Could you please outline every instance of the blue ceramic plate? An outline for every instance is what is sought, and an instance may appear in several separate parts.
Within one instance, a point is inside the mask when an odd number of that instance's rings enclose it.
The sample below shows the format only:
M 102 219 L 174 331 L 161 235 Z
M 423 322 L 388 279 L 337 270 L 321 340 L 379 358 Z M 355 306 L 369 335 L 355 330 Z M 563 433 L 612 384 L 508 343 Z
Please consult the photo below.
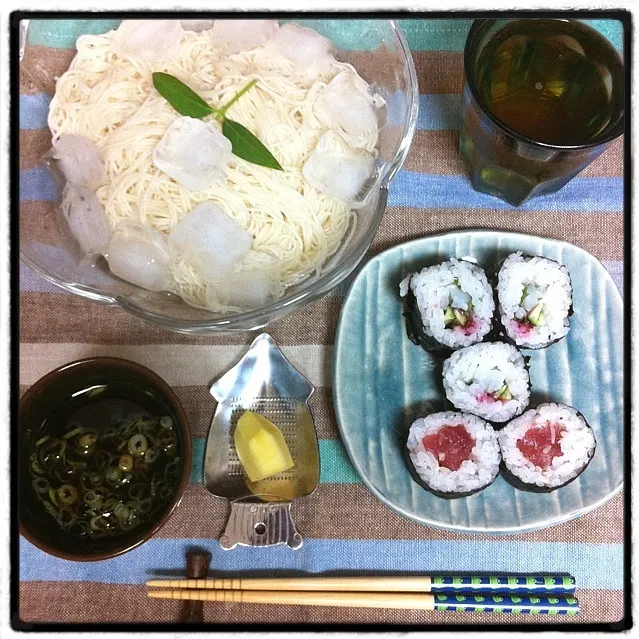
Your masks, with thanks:
M 624 431 L 623 380 L 623 303 L 617 288 L 603 266 L 589 253 L 569 243 L 507 232 L 469 231 L 428 237 L 397 246 L 373 258 L 359 273 L 345 301 L 337 333 L 334 354 L 334 402 L 341 435 L 354 466 L 372 493 L 394 511 L 427 525 L 450 530 L 492 533 L 524 532 L 554 525 L 585 513 L 608 501 L 622 486 Z M 407 339 L 398 284 L 407 274 L 452 257 L 471 257 L 486 267 L 517 250 L 550 258 L 565 264 L 572 275 L 574 312 L 568 337 L 544 350 L 530 352 L 531 406 L 548 401 L 560 401 L 579 409 L 596 432 L 597 448 L 593 461 L 577 480 L 547 495 L 518 491 L 500 477 L 487 489 L 470 497 L 451 500 L 436 498 L 411 479 L 402 455 L 409 426 L 421 413 L 446 409 L 439 371 L 433 357 Z

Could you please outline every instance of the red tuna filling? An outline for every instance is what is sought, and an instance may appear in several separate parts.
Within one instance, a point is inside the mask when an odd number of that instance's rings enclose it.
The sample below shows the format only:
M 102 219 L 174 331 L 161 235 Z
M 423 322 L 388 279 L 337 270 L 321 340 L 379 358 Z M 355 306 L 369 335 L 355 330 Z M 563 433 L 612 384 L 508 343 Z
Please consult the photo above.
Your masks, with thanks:
M 553 459 L 563 454 L 560 446 L 560 440 L 566 428 L 562 425 L 553 423 L 546 421 L 544 425 L 531 427 L 522 438 L 517 441 L 517 447 L 524 457 L 536 466 L 544 470 L 548 468 L 551 464 Z
M 468 432 L 464 426 L 460 425 L 451 426 L 447 425 L 440 428 L 437 433 L 426 435 L 422 441 L 425 450 L 431 452 L 439 462 L 439 465 L 454 471 L 459 469 L 463 461 L 469 460 L 476 441 Z

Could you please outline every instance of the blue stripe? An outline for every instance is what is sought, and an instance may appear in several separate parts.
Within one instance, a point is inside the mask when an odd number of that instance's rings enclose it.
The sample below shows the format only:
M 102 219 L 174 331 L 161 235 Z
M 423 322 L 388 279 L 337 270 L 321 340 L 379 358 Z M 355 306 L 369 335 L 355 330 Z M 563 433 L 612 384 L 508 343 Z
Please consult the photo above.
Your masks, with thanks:
M 361 483 L 360 479 L 349 459 L 341 440 L 319 439 L 320 467 L 320 483 L 340 483 L 344 484 Z M 198 484 L 203 482 L 203 469 L 206 440 L 202 438 L 193 438 L 192 462 L 190 478 L 191 483 Z
M 418 51 L 436 50 L 443 51 L 463 51 L 467 34 L 473 21 L 468 19 L 455 18 L 451 19 L 403 19 L 398 22 L 405 33 L 410 49 Z M 31 20 L 29 28 L 29 44 L 60 48 L 75 48 L 76 39 L 83 34 L 100 34 L 119 26 L 120 20 Z M 296 20 L 294 21 L 316 29 L 331 39 L 340 48 L 348 50 L 359 49 L 365 50 L 377 48 L 379 38 L 376 34 L 375 20 Z M 621 49 L 623 44 L 623 28 L 619 21 L 607 19 L 582 20 L 607 37 L 617 49 Z M 281 20 L 282 24 L 291 20 Z
M 389 196 L 389 205 L 419 208 L 459 208 L 521 210 L 541 210 L 589 213 L 590 212 L 623 212 L 623 177 L 575 178 L 557 193 L 536 198 L 520 207 L 516 208 L 494 197 L 477 192 L 473 189 L 467 176 L 456 176 L 424 174 L 407 171 L 401 171 L 391 185 Z M 49 170 L 37 168 L 20 171 L 20 201 L 39 200 L 55 201 L 58 196 L 54 180 Z
M 456 176 L 424 174 L 401 170 L 390 186 L 388 205 L 419 208 L 486 209 L 515 210 L 519 211 L 536 210 L 583 213 L 606 212 L 623 212 L 623 178 L 619 177 L 575 178 L 556 193 L 535 198 L 519 207 L 514 207 L 495 197 L 474 191 L 468 176 Z
M 458 128 L 460 103 L 460 94 L 420 94 L 419 113 L 417 124 L 417 130 L 438 130 Z M 20 129 L 27 130 L 46 128 L 49 105 L 52 97 L 45 93 L 38 93 L 33 95 L 24 94 L 20 96 Z
M 301 549 L 294 551 L 282 546 L 255 549 L 239 547 L 230 552 L 222 550 L 214 539 L 153 539 L 123 556 L 100 562 L 81 563 L 68 561 L 49 556 L 21 537 L 20 542 L 20 580 L 25 581 L 85 581 L 120 584 L 141 584 L 153 577 L 183 574 L 185 551 L 191 547 L 200 547 L 212 553 L 211 564 L 217 572 L 231 572 L 236 576 L 263 571 L 273 574 L 273 570 L 314 572 L 341 571 L 407 572 L 429 574 L 453 569 L 457 572 L 569 573 L 573 575 L 579 588 L 623 589 L 623 544 L 586 544 L 510 541 L 500 541 L 497 547 L 492 540 L 467 541 L 345 540 L 306 539 Z
M 59 194 L 52 172 L 44 168 L 34 168 L 20 171 L 19 191 L 20 195 L 20 202 L 43 200 L 46 201 L 57 201 Z
M 19 115 L 20 128 L 23 130 L 30 130 L 39 129 L 47 127 L 47 121 L 49 106 L 52 97 L 46 93 L 41 92 L 34 94 L 20 94 Z
M 437 130 L 456 129 L 459 127 L 460 115 L 460 94 L 423 94 L 419 96 L 419 105 L 418 118 L 416 128 L 419 130 Z

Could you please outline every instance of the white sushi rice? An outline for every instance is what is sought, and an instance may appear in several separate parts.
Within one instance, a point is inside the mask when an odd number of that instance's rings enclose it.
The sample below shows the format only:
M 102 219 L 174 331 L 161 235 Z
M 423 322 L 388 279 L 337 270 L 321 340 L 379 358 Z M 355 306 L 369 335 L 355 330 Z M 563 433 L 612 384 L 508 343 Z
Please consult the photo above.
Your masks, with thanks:
M 587 465 L 594 452 L 596 441 L 593 433 L 577 410 L 564 404 L 554 403 L 547 403 L 527 411 L 519 417 L 513 420 L 498 433 L 504 463 L 510 471 L 523 482 L 541 487 L 549 488 L 563 485 L 578 475 L 581 470 Z M 517 447 L 517 441 L 523 438 L 530 427 L 543 426 L 547 421 L 564 426 L 565 430 L 558 441 L 563 455 L 554 457 L 549 468 L 542 470 L 527 459 Z
M 497 422 L 507 421 L 522 413 L 528 405 L 530 394 L 530 383 L 523 356 L 513 345 L 501 343 L 485 343 L 471 346 L 455 352 L 443 364 L 443 383 L 447 398 L 459 410 L 470 412 L 490 421 Z M 505 383 L 512 397 L 509 401 L 489 400 L 486 396 L 493 396 Z
M 493 293 L 482 268 L 474 264 L 453 258 L 438 265 L 424 268 L 420 272 L 409 275 L 400 284 L 400 296 L 405 297 L 410 289 L 415 296 L 422 320 L 425 333 L 444 345 L 453 348 L 467 346 L 481 341 L 490 330 L 494 309 Z M 473 333 L 467 336 L 462 326 L 445 327 L 444 310 L 450 305 L 466 311 L 468 299 L 472 300 L 474 321 Z M 453 283 L 456 278 L 460 287 Z
M 572 288 L 569 272 L 565 266 L 543 257 L 525 257 L 519 252 L 509 256 L 504 262 L 499 272 L 497 289 L 499 301 L 500 318 L 508 336 L 518 346 L 526 348 L 539 348 L 563 337 L 570 331 L 568 314 L 572 303 Z M 530 330 L 520 331 L 518 320 L 523 320 L 538 302 L 543 304 L 544 324 L 537 326 L 526 326 Z
M 410 459 L 419 477 L 434 490 L 449 493 L 466 493 L 491 484 L 499 472 L 500 454 L 497 435 L 491 425 L 480 418 L 472 415 L 455 412 L 439 412 L 416 420 L 411 426 L 408 437 L 407 446 Z M 434 454 L 425 450 L 422 441 L 425 435 L 437 433 L 442 426 L 452 426 L 463 425 L 476 442 L 472 450 L 470 459 L 463 461 L 459 469 L 454 471 L 440 465 Z

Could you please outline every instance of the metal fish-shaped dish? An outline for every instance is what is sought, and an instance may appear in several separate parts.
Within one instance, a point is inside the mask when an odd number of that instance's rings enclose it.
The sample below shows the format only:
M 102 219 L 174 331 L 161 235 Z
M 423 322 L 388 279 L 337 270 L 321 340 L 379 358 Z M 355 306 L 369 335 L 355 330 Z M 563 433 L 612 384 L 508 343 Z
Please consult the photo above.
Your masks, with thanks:
M 220 542 L 223 549 L 233 549 L 236 545 L 255 546 L 286 544 L 293 548 L 302 546 L 302 538 L 296 529 L 291 516 L 291 501 L 310 494 L 316 489 L 319 479 L 319 457 L 317 437 L 308 401 L 314 390 L 313 385 L 291 365 L 270 335 L 263 333 L 256 338 L 242 359 L 211 386 L 211 393 L 218 403 L 208 435 L 204 465 L 204 485 L 214 496 L 231 500 L 231 513 Z M 233 433 L 238 419 L 247 409 L 261 414 L 275 424 L 281 430 L 294 462 L 294 466 L 285 471 L 257 482 L 250 482 L 243 469 L 235 449 Z

